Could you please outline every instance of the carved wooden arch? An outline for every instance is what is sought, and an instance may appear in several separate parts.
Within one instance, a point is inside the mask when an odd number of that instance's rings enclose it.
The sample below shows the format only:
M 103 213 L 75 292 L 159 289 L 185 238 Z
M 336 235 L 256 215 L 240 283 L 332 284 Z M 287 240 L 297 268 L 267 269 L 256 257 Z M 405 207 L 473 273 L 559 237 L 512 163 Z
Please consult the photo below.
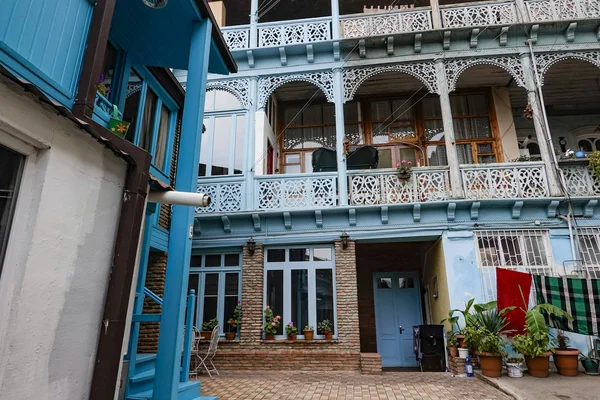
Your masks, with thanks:
M 275 90 L 286 83 L 295 82 L 306 82 L 316 85 L 324 94 L 329 102 L 334 102 L 333 73 L 330 69 L 329 71 L 323 71 L 303 73 L 285 75 L 267 76 L 259 78 L 258 85 L 258 100 L 257 109 L 260 109 L 264 108 L 269 97 Z
M 345 95 L 345 101 L 349 101 L 353 99 L 357 91 L 365 81 L 374 76 L 382 73 L 391 72 L 400 72 L 408 74 L 418 79 L 422 82 L 429 92 L 433 93 L 437 93 L 435 66 L 434 62 L 424 62 L 420 63 L 410 63 L 369 67 L 349 68 L 343 70 L 343 76 Z
M 207 82 L 206 91 L 215 90 L 220 90 L 225 91 L 231 94 L 237 98 L 243 108 L 248 108 L 250 104 L 249 95 L 249 79 L 231 79 L 229 80 L 211 81 Z
M 536 54 L 536 61 L 538 69 L 540 84 L 543 85 L 545 76 L 549 69 L 556 64 L 567 59 L 574 59 L 588 62 L 600 68 L 600 51 L 585 51 L 583 52 L 553 53 Z
M 524 80 L 522 67 L 520 57 L 516 56 L 504 56 L 500 57 L 471 58 L 459 59 L 451 59 L 445 61 L 445 65 L 448 89 L 450 91 L 456 90 L 456 84 L 462 73 L 473 66 L 482 65 L 489 65 L 496 66 L 505 70 L 514 78 L 518 86 L 526 88 Z

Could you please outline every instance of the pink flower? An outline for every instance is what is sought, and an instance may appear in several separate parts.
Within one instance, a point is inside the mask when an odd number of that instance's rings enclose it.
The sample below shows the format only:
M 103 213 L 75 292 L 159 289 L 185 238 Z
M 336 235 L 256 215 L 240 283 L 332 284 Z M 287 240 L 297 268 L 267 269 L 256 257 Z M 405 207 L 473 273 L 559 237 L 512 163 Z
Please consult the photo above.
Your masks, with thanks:
M 270 306 L 268 305 L 267 304 L 266 309 L 270 309 Z
M 276 322 L 272 322 L 272 326 L 276 327 L 274 326 L 276 326 Z
M 238 305 L 241 304 L 241 300 L 238 300 L 237 303 Z
M 402 160 L 401 163 L 404 164 L 406 163 L 406 160 Z
M 409 160 L 407 164 L 409 165 L 412 165 L 412 162 L 410 161 Z
M 397 163 L 396 166 L 398 169 L 400 167 L 400 163 Z

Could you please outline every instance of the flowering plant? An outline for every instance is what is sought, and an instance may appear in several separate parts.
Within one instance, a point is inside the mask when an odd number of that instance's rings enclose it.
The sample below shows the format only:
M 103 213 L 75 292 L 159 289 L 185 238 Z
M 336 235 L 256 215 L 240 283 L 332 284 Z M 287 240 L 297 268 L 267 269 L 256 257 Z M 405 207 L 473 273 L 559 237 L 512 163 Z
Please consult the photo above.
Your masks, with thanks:
M 317 324 L 317 328 L 319 332 L 323 333 L 328 332 L 332 332 L 332 324 L 330 320 L 326 319 Z
M 107 97 L 110 95 L 111 89 L 109 86 L 104 83 L 105 78 L 104 74 L 101 74 L 98 83 L 97 88 L 97 92 L 99 92 L 102 96 Z
M 314 327 L 312 326 L 307 325 L 307 326 L 304 327 L 303 331 L 314 331 Z
M 228 322 L 230 329 L 236 328 L 241 326 L 242 322 L 242 316 L 243 314 L 242 309 L 241 302 L 242 301 L 238 300 L 235 309 L 234 309 L 232 318 L 229 319 Z
M 298 330 L 297 328 L 291 320 L 285 327 L 286 333 L 289 337 L 289 335 L 297 334 Z
M 402 175 L 410 173 L 412 167 L 412 163 L 411 161 L 403 160 L 401 162 L 396 164 L 396 166 L 398 173 Z
M 529 120 L 533 119 L 533 110 L 531 106 L 531 105 L 528 104 L 524 110 L 523 112 L 523 116 L 527 119 Z
M 272 310 L 268 305 L 264 311 L 265 321 L 263 327 L 266 334 L 270 335 L 274 335 L 276 334 L 281 321 L 281 316 L 275 316 Z

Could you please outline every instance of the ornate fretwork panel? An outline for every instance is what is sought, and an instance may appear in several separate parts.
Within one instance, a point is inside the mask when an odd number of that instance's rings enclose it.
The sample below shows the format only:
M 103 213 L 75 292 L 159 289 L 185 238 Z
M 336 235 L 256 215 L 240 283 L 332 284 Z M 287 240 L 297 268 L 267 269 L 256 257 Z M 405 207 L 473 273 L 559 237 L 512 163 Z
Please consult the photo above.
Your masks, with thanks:
M 402 11 L 391 13 L 387 12 L 383 13 L 375 13 L 357 17 L 345 17 L 341 19 L 341 22 L 344 38 L 358 38 L 383 35 L 423 31 L 432 29 L 430 10 L 426 11 Z
M 261 77 L 258 82 L 258 103 L 257 108 L 261 108 L 265 106 L 267 100 L 272 93 L 279 87 L 290 82 L 298 82 L 302 81 L 311 83 L 315 85 L 325 94 L 328 101 L 333 103 L 334 99 L 333 76 L 333 71 L 320 71 L 316 72 L 304 73 L 297 74 L 269 76 Z
M 448 90 L 451 91 L 455 90 L 457 81 L 462 73 L 469 68 L 476 65 L 491 65 L 499 67 L 510 73 L 518 86 L 525 88 L 526 87 L 523 76 L 523 71 L 520 58 L 517 56 L 505 56 L 501 57 L 495 57 L 477 58 L 477 57 L 461 59 L 450 59 L 445 61 L 446 74 L 447 80 Z
M 248 27 L 243 29 L 226 29 L 222 30 L 223 36 L 230 50 L 241 50 L 249 48 L 249 35 L 250 31 Z
M 240 102 L 243 108 L 248 108 L 250 104 L 249 93 L 249 79 L 228 79 L 230 80 L 211 81 L 207 83 L 207 90 L 221 90 L 226 91 L 234 95 Z
M 141 90 L 141 87 L 142 85 L 138 83 L 134 84 L 129 84 L 127 87 L 126 93 L 126 97 L 130 97 L 133 94 Z
M 336 178 L 332 176 L 326 177 L 294 177 L 286 178 L 283 174 L 281 178 L 263 177 L 256 180 L 257 200 L 257 208 L 262 210 L 271 209 L 292 209 L 318 207 L 331 207 L 336 205 Z
M 198 193 L 203 193 L 208 194 L 211 198 L 211 202 L 208 207 L 196 207 L 196 213 L 230 212 L 239 211 L 242 209 L 242 190 L 243 183 L 239 182 L 240 183 L 215 183 L 199 184 L 197 190 Z
M 536 61 L 541 84 L 544 84 L 544 76 L 551 67 L 562 60 L 569 59 L 575 59 L 589 62 L 600 68 L 600 51 L 582 51 L 582 52 L 550 53 L 536 54 Z
M 345 95 L 345 100 L 348 101 L 352 100 L 357 90 L 366 80 L 375 75 L 387 72 L 402 72 L 411 75 L 420 80 L 429 92 L 437 93 L 437 83 L 436 85 L 437 76 L 435 70 L 435 66 L 433 62 L 422 62 L 418 63 L 412 63 L 389 65 L 384 65 L 372 67 L 358 68 L 349 68 L 343 70 L 343 75 Z
M 574 20 L 588 18 L 596 18 L 600 17 L 600 3 L 596 0 L 527 0 L 526 3 L 528 13 L 531 20 L 535 22 L 540 21 L 549 21 Z
M 283 46 L 288 45 L 326 41 L 331 39 L 331 22 L 328 20 L 324 21 L 320 21 L 291 24 L 283 24 L 264 26 L 260 26 L 258 30 L 259 40 L 259 47 Z
M 537 164 L 531 165 L 513 166 L 493 166 L 485 167 L 465 166 L 461 167 L 462 177 L 465 194 L 466 198 L 473 199 L 506 198 L 535 198 L 546 197 L 548 194 L 548 189 L 546 173 L 544 166 Z
M 566 166 L 561 167 L 566 185 L 566 190 L 569 196 L 587 196 L 600 195 L 600 180 L 594 177 L 590 169 L 586 166 Z
M 510 2 L 505 3 L 454 7 L 441 9 L 442 21 L 445 28 L 457 27 L 474 26 L 507 25 L 515 23 L 517 19 L 516 14 L 516 8 L 514 3 Z

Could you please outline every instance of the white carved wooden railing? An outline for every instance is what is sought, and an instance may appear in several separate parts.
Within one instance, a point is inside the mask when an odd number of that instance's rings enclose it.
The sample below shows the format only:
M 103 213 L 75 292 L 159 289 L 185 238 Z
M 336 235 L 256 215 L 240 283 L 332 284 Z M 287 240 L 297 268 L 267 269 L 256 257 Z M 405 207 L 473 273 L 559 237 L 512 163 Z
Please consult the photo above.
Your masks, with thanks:
M 465 195 L 469 199 L 514 198 L 534 198 L 547 197 L 549 192 L 545 167 L 544 162 L 531 162 L 526 163 L 485 164 L 473 165 L 461 165 L 460 167 Z
M 372 205 L 440 201 L 448 199 L 449 189 L 448 169 L 443 168 L 416 168 L 411 171 L 411 178 L 407 180 L 400 180 L 396 169 L 348 171 L 349 187 L 349 200 L 351 205 Z
M 317 207 L 332 207 L 337 205 L 337 173 L 326 173 L 298 174 L 267 175 L 255 177 L 255 208 L 263 210 L 284 209 L 293 209 Z
M 391 34 L 423 31 L 432 29 L 431 15 L 431 11 L 429 7 L 423 7 L 416 10 L 403 10 L 391 12 L 384 12 L 359 14 L 340 18 L 342 29 L 342 34 L 344 38 L 358 38 Z
M 505 1 L 499 2 L 495 1 L 493 2 L 464 4 L 440 7 L 442 23 L 444 28 L 499 25 L 509 25 L 517 22 L 517 15 L 515 3 L 512 1 Z
M 561 162 L 560 167 L 565 178 L 566 190 L 569 196 L 589 196 L 600 195 L 600 178 L 594 177 L 592 172 L 588 167 L 586 161 L 578 163 Z
M 225 27 L 221 28 L 222 33 L 225 40 L 230 50 L 239 50 L 248 49 L 249 47 L 250 29 L 249 25 L 245 25 L 241 26 L 237 26 Z
M 258 25 L 258 36 L 259 40 L 258 47 L 282 46 L 287 45 L 318 42 L 331 40 L 331 17 L 325 17 L 323 18 L 314 18 L 302 20 L 284 21 L 279 21 L 272 23 L 263 23 Z
M 211 198 L 211 202 L 208 207 L 196 207 L 196 213 L 201 214 L 219 212 L 231 212 L 240 211 L 244 209 L 243 195 L 245 190 L 244 176 L 236 176 L 228 177 L 220 176 L 218 177 L 205 177 L 198 178 L 197 192 L 208 194 Z
M 586 18 L 596 18 L 600 17 L 600 2 L 597 0 L 527 0 L 526 5 L 528 14 L 531 21 L 549 21 L 570 20 Z

